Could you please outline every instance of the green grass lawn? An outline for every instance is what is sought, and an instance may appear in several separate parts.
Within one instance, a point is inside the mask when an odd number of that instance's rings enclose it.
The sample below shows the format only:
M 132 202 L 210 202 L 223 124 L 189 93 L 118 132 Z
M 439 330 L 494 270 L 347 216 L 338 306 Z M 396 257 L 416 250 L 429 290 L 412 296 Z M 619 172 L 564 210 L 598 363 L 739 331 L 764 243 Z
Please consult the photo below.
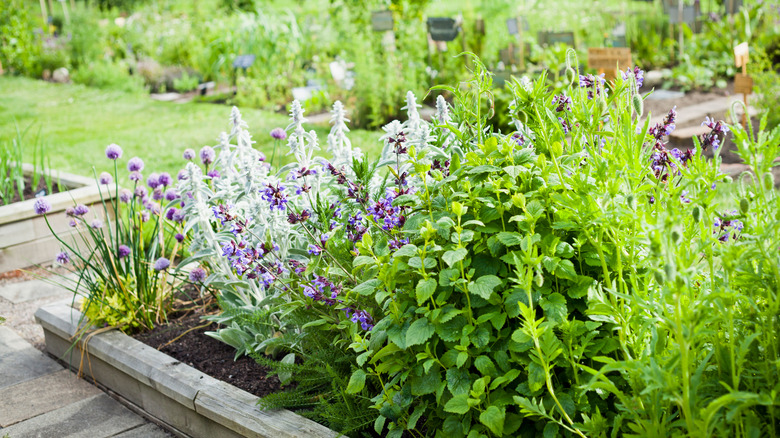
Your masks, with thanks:
M 115 143 L 123 148 L 122 166 L 132 156 L 140 156 L 146 163 L 146 173 L 165 171 L 175 174 L 183 165 L 182 152 L 187 147 L 197 150 L 204 145 L 215 145 L 218 134 L 227 129 L 231 107 L 222 105 L 189 103 L 181 104 L 154 101 L 144 94 L 129 94 L 117 91 L 103 90 L 77 85 L 61 85 L 19 77 L 0 77 L 0 145 L 10 145 L 17 134 L 17 125 L 20 130 L 29 129 L 24 138 L 25 161 L 31 161 L 35 140 L 39 134 L 53 168 L 82 175 L 92 175 L 92 166 L 98 171 L 108 170 L 109 164 L 103 152 L 108 144 Z M 286 127 L 290 121 L 284 115 L 247 108 L 241 110 L 256 143 L 256 147 L 270 158 L 273 150 L 273 141 L 268 133 L 275 127 Z M 350 136 L 354 146 L 359 147 L 370 156 L 377 156 L 380 150 L 379 133 L 355 129 Z M 324 148 L 329 127 L 312 125 L 307 129 L 314 129 L 319 135 L 323 156 L 328 155 Z M 286 154 L 287 149 L 285 144 L 279 148 Z

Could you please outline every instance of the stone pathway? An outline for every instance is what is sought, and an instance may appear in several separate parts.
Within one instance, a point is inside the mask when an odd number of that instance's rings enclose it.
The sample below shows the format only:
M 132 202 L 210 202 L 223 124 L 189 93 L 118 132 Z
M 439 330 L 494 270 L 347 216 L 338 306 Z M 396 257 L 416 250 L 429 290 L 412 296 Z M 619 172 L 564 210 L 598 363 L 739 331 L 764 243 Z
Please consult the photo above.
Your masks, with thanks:
M 64 298 L 63 294 L 55 288 L 40 280 L 9 284 L 0 287 L 0 314 L 10 321 L 0 327 L 0 438 L 50 437 L 117 438 L 156 438 L 171 437 L 168 433 L 133 412 L 85 380 L 79 377 L 34 347 L 15 330 L 19 328 L 33 340 L 42 339 L 42 330 L 36 325 L 37 331 L 31 329 L 33 312 L 43 303 Z M 14 320 L 14 329 L 8 326 Z

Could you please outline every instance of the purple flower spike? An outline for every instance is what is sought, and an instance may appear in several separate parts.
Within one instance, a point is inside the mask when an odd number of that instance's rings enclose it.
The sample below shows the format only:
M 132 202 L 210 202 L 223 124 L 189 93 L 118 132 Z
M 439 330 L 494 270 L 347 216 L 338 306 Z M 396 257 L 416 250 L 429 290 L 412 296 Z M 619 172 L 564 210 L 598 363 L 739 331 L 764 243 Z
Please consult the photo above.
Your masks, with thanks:
M 70 257 L 68 253 L 63 251 L 64 252 L 60 252 L 57 254 L 55 259 L 57 264 L 63 265 L 68 264 L 70 261 Z
M 191 271 L 189 275 L 189 280 L 194 283 L 202 283 L 206 278 L 207 274 L 204 268 L 203 268 L 199 266 Z
M 104 185 L 108 185 L 112 183 L 113 182 L 113 178 L 110 174 L 106 172 L 102 172 L 99 176 L 98 180 L 100 184 Z
M 189 148 L 185 149 L 185 150 L 183 154 L 183 158 L 188 161 L 191 161 L 195 156 L 195 152 L 193 149 Z
M 133 172 L 138 172 L 142 171 L 144 167 L 144 163 L 143 160 L 138 157 L 132 157 L 128 162 L 128 166 L 127 164 L 128 171 Z
M 131 249 L 126 245 L 120 245 L 118 248 L 118 258 L 121 259 L 130 255 L 131 251 Z
M 42 215 L 46 213 L 51 210 L 51 206 L 49 202 L 44 198 L 38 198 L 35 202 L 33 208 L 34 208 L 34 212 L 39 215 Z
M 282 140 L 286 139 L 287 135 L 284 129 L 283 129 L 279 127 L 273 129 L 270 133 L 271 137 L 277 140 Z
M 216 157 L 216 154 L 213 148 L 209 146 L 204 146 L 200 151 L 200 157 L 203 164 L 206 165 L 213 163 Z
M 159 257 L 155 262 L 154 265 L 154 269 L 157 271 L 162 271 L 166 269 L 170 266 L 170 262 L 167 258 L 163 257 Z
M 116 160 L 120 158 L 121 158 L 123 152 L 121 147 L 119 145 L 113 144 L 109 144 L 111 145 L 108 145 L 105 151 L 106 157 L 112 160 Z

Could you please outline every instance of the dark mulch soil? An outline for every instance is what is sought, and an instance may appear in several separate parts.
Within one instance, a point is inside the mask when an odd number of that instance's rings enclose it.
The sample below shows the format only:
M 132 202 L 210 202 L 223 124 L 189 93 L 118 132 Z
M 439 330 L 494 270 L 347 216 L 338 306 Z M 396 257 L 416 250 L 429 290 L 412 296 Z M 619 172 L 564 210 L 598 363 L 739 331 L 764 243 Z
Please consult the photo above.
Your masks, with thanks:
M 209 323 L 201 319 L 204 314 L 202 307 L 195 310 L 187 311 L 179 310 L 178 315 L 170 316 L 168 325 L 158 326 L 153 331 L 135 335 L 134 338 L 162 352 L 215 378 L 231 384 L 256 396 L 261 397 L 281 390 L 281 384 L 276 376 L 267 376 L 268 369 L 260 365 L 252 358 L 244 356 L 234 361 L 235 349 L 204 334 L 207 331 L 214 331 L 219 327 L 214 323 L 191 331 L 169 344 L 169 342 L 188 330 Z M 194 307 L 191 303 L 187 307 Z
M 46 182 L 43 178 L 40 178 L 37 184 L 33 186 L 31 176 L 25 176 L 25 187 L 23 191 L 23 200 L 19 195 L 16 189 L 16 185 L 14 184 L 13 198 L 7 204 L 18 202 L 25 200 L 33 199 L 37 194 L 42 193 L 43 195 L 47 195 L 57 193 L 61 191 L 56 181 L 53 181 L 53 185 L 51 193 L 49 193 Z

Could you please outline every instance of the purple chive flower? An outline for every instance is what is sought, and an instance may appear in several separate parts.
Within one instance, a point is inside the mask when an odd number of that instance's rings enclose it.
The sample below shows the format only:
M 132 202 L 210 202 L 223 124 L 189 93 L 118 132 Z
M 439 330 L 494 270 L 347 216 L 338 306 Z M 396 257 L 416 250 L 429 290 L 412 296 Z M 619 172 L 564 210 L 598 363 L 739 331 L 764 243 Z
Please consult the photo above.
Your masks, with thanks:
M 158 179 L 159 184 L 165 187 L 169 186 L 172 182 L 171 175 L 166 172 L 161 172 Z
M 112 183 L 113 182 L 113 178 L 110 174 L 106 172 L 102 172 L 99 176 L 98 180 L 100 184 L 104 185 L 108 185 Z
M 82 204 L 78 204 L 74 209 L 74 215 L 78 216 L 82 216 L 88 213 L 89 209 L 86 205 Z
M 183 222 L 185 218 L 185 213 L 183 210 L 179 209 L 172 215 L 172 220 L 178 223 Z
M 99 229 L 103 227 L 103 221 L 99 219 L 95 218 L 90 224 L 90 227 L 94 229 Z
M 72 217 L 69 221 L 69 226 L 72 227 L 76 227 L 78 224 L 75 219 L 72 219 Z
M 159 175 L 156 173 L 151 173 L 147 179 L 147 184 L 150 188 L 154 189 L 158 187 L 160 184 L 159 179 Z
M 122 203 L 129 203 L 132 198 L 133 194 L 132 193 L 129 189 L 123 189 L 121 190 L 120 191 L 119 198 Z
M 148 222 L 148 221 L 150 218 L 150 212 L 147 210 L 145 210 L 141 212 L 141 218 L 142 222 Z
M 184 150 L 183 156 L 184 160 L 191 161 L 195 156 L 195 152 L 193 149 L 189 148 L 188 148 Z
M 183 234 L 179 233 L 177 233 L 174 237 L 176 241 L 180 243 L 183 242 L 183 241 L 185 237 Z
M 171 208 L 166 211 L 166 219 L 171 220 L 173 220 L 173 217 L 177 210 L 176 208 Z
M 158 201 L 163 199 L 163 193 L 162 188 L 163 187 L 159 186 L 153 190 L 152 197 L 153 200 Z
M 142 159 L 138 157 L 134 157 L 129 160 L 127 165 L 128 171 L 133 172 L 138 172 L 142 171 L 144 167 L 144 163 Z
M 143 178 L 142 174 L 141 173 L 137 171 L 134 171 L 130 173 L 128 177 L 131 181 L 137 182 L 142 180 Z
M 117 254 L 119 259 L 126 257 L 131 254 L 131 249 L 126 245 L 120 245 L 118 248 Z
M 179 196 L 176 190 L 172 188 L 169 188 L 165 193 L 165 199 L 168 201 L 172 201 L 179 198 Z
M 41 197 L 36 200 L 33 207 L 35 214 L 42 215 L 46 213 L 51 210 L 51 205 L 46 199 Z
M 188 178 L 186 171 L 183 169 L 179 171 L 177 175 L 177 179 L 180 181 L 187 180 Z
M 284 129 L 283 129 L 279 127 L 273 129 L 270 133 L 271 137 L 277 140 L 282 140 L 286 139 L 287 135 Z
M 148 192 L 146 188 L 144 186 L 140 186 L 135 188 L 134 195 L 136 197 L 142 199 L 146 198 L 148 196 Z
M 170 262 L 167 258 L 163 257 L 159 257 L 155 262 L 154 265 L 154 269 L 157 271 L 162 271 L 166 269 L 170 266 Z
M 200 151 L 199 155 L 203 164 L 206 165 L 213 163 L 216 157 L 216 154 L 213 148 L 209 146 L 204 146 Z
M 202 283 L 206 278 L 207 274 L 204 268 L 198 266 L 189 273 L 189 280 L 194 283 Z
M 121 147 L 119 145 L 113 144 L 109 144 L 111 145 L 108 145 L 105 151 L 106 157 L 112 160 L 116 160 L 120 158 L 121 158 L 123 152 Z
M 57 264 L 63 265 L 68 264 L 70 261 L 70 257 L 68 253 L 63 251 L 57 254 L 55 259 Z
M 220 177 L 220 172 L 215 169 L 213 169 L 207 172 L 207 176 L 212 179 L 216 179 Z

